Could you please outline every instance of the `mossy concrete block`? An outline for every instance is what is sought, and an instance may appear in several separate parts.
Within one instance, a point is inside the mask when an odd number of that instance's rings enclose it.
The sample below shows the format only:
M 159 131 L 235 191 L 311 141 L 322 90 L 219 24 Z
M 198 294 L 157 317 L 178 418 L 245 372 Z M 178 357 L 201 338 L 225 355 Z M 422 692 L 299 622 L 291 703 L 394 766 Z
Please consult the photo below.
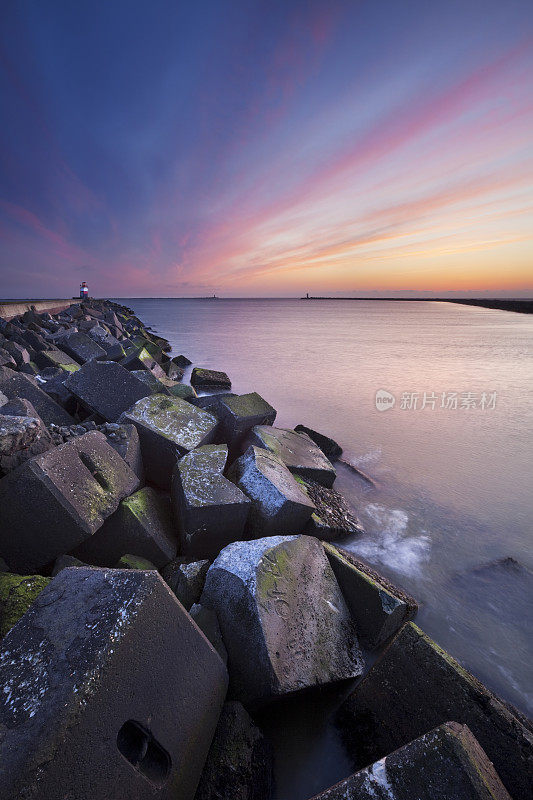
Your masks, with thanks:
M 19 372 L 15 372 L 7 367 L 0 367 L 0 391 L 10 400 L 17 398 L 21 398 L 29 400 L 46 425 L 54 424 L 66 426 L 75 424 L 73 417 L 69 414 L 57 403 L 38 387 L 34 379 L 27 375 Z
M 119 340 L 110 333 L 105 328 L 100 325 L 96 325 L 87 331 L 87 335 L 103 348 L 106 352 L 108 360 L 117 361 L 121 359 L 125 356 L 125 352 Z
M 247 437 L 245 447 L 252 444 L 267 449 L 283 462 L 292 473 L 306 479 L 320 484 L 328 488 L 332 487 L 336 477 L 336 472 L 331 463 L 309 437 L 303 433 L 298 433 L 293 430 L 276 428 L 269 425 L 264 425 L 254 427 Z
M 229 659 L 231 696 L 247 704 L 262 702 L 303 689 L 361 675 L 364 667 L 354 623 L 320 542 L 314 538 L 302 536 L 282 537 L 278 536 L 230 544 L 222 551 L 209 570 L 200 603 L 216 611 Z
M 342 454 L 342 448 L 335 440 L 323 434 L 301 424 L 297 424 L 294 429 L 296 432 L 305 433 L 322 451 L 327 458 L 331 461 L 338 459 Z
M 174 363 L 179 367 L 184 368 L 192 364 L 192 361 L 188 358 L 182 354 L 181 354 L 177 356 L 176 356 L 171 359 L 173 363 Z
M 121 365 L 112 361 L 99 361 L 93 360 L 88 362 L 80 369 L 66 380 L 65 385 L 68 390 L 73 393 L 88 410 L 98 414 L 107 421 L 116 422 L 120 415 L 131 407 L 139 400 L 149 394 L 150 390 L 144 383 L 140 381 Z
M 491 762 L 467 726 L 451 721 L 414 740 L 398 750 L 316 796 L 314 800 L 403 800 L 488 800 L 511 800 Z
M 126 413 L 121 416 L 120 421 L 136 425 L 139 436 L 143 457 L 143 461 L 147 479 L 164 489 L 170 489 L 173 470 L 177 459 L 197 447 L 211 442 L 216 431 L 217 421 L 212 415 L 198 409 L 181 399 L 160 394 L 156 394 L 140 400 Z
M 166 565 L 161 571 L 162 576 L 183 606 L 188 610 L 199 601 L 205 582 L 206 575 L 210 565 L 210 561 L 206 559 L 202 560 L 193 561 L 183 558 L 179 558 Z
M 227 664 L 228 656 L 222 637 L 217 615 L 214 611 L 203 606 L 199 603 L 195 603 L 189 610 L 190 615 L 200 629 L 211 643 L 225 664 Z
M 192 371 L 191 378 L 191 385 L 197 389 L 208 391 L 231 389 L 231 380 L 225 372 L 200 368 L 195 367 Z
M 271 747 L 242 705 L 237 701 L 230 701 L 224 704 L 196 794 L 195 800 L 269 800 L 271 796 L 273 783 L 273 752 Z
M 171 495 L 174 513 L 178 522 L 182 552 L 199 557 L 214 558 L 228 543 L 242 538 L 250 507 L 250 500 L 236 485 L 224 477 L 223 473 L 226 463 L 228 451 L 226 445 L 206 445 L 192 451 L 179 460 L 174 468 Z
M 315 509 L 314 505 L 287 467 L 270 452 L 262 448 L 250 446 L 244 455 L 233 464 L 228 473 L 228 477 L 252 500 L 246 528 L 249 538 L 261 536 L 295 534 L 301 532 Z
M 416 601 L 369 566 L 360 561 L 347 551 L 324 542 L 324 548 L 355 622 L 360 641 L 364 647 L 371 650 L 377 648 L 390 638 L 405 623 L 414 617 L 418 609 Z
M 410 621 L 399 632 L 373 667 L 339 709 L 338 722 L 347 748 L 354 761 L 362 766 L 383 757 L 448 720 L 467 725 L 489 757 L 507 790 L 514 800 L 529 800 L 532 794 L 533 734 L 510 709 L 415 625 Z
M 246 394 L 226 396 L 221 402 L 220 413 L 224 439 L 233 450 L 241 444 L 247 433 L 256 425 L 272 425 L 275 420 L 277 412 L 273 407 L 256 392 Z
M 80 364 L 72 358 L 66 353 L 59 349 L 47 350 L 35 354 L 35 363 L 43 370 L 48 367 L 59 368 L 65 373 L 70 374 L 77 372 L 80 368 Z
M 121 365 L 129 370 L 147 370 L 152 372 L 157 377 L 164 377 L 165 374 L 155 358 L 145 347 L 141 347 L 122 358 Z
M 142 557 L 131 554 L 125 554 L 116 562 L 115 568 L 120 569 L 132 569 L 144 571 L 157 571 L 157 569 L 151 561 Z
M 345 498 L 338 492 L 333 489 L 327 488 L 317 483 L 306 481 L 297 477 L 297 479 L 314 505 L 315 509 L 303 532 L 307 535 L 315 536 L 324 541 L 332 541 L 363 533 L 363 528 L 359 520 L 351 511 Z
M 131 370 L 131 374 L 135 376 L 139 380 L 146 384 L 150 390 L 150 394 L 168 394 L 167 389 L 163 382 L 151 371 L 146 369 L 137 369 Z
M 74 331 L 63 335 L 56 339 L 57 345 L 80 364 L 83 364 L 92 359 L 106 359 L 107 354 L 106 350 L 85 333 L 78 331 Z
M 112 566 L 125 553 L 139 556 L 147 559 L 159 569 L 164 566 L 176 556 L 177 548 L 177 532 L 171 516 L 169 499 L 149 487 L 145 487 L 122 500 L 116 512 L 112 514 L 95 534 L 77 547 L 73 554 L 77 557 L 92 564 L 103 566 Z
M 38 575 L 22 576 L 6 572 L 0 573 L 0 638 L 4 637 L 26 612 L 40 592 L 48 585 L 51 579 Z
M 197 396 L 196 392 L 193 387 L 187 384 L 178 383 L 174 381 L 166 380 L 168 381 L 164 381 L 164 385 L 168 393 L 172 396 L 188 401 L 194 400 Z
M 178 382 L 182 380 L 184 375 L 184 371 L 183 367 L 178 366 L 173 360 L 168 360 L 162 364 L 163 369 L 168 378 Z
M 193 800 L 227 690 L 227 671 L 220 658 L 156 572 L 86 568 L 63 569 L 39 595 L 21 621 L 4 638 L 0 652 L 0 742 L 0 782 L 3 800 L 56 800 L 60 798 L 120 800 L 131 798 L 137 800 Z
M 109 446 L 101 432 L 90 432 L 28 461 L 0 480 L 0 550 L 13 570 L 24 572 L 35 570 L 54 560 L 59 555 L 68 552 L 95 533 L 118 506 L 121 499 L 138 489 L 138 478 L 114 449 Z

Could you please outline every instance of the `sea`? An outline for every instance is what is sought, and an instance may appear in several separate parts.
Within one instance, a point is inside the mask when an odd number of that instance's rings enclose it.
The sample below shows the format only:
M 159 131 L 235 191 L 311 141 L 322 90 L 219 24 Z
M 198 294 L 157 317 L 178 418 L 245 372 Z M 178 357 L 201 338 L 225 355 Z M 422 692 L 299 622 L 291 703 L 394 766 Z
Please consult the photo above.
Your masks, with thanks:
M 443 302 L 270 299 L 130 299 L 122 301 L 172 345 L 173 354 L 186 354 L 195 365 L 228 372 L 236 393 L 257 391 L 277 409 L 276 425 L 289 428 L 301 423 L 334 438 L 344 449 L 336 484 L 363 525 L 365 533 L 341 543 L 413 595 L 421 606 L 415 622 L 493 691 L 528 715 L 533 713 L 533 557 L 532 546 L 533 486 L 531 465 L 533 453 L 533 316 Z M 339 689 L 289 699 L 273 712 L 263 712 L 260 722 L 274 743 L 276 758 L 276 800 L 304 800 L 349 774 L 352 769 L 331 718 L 339 701 Z

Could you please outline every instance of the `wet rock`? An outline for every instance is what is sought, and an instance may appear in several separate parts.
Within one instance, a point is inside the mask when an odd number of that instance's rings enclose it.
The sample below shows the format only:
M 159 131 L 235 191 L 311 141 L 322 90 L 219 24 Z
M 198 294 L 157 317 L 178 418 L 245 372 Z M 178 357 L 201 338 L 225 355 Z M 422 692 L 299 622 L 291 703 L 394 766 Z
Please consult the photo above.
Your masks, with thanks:
M 413 618 L 417 613 L 418 605 L 415 600 L 369 566 L 357 559 L 346 550 L 324 543 L 324 548 L 350 611 L 355 621 L 360 642 L 366 648 L 371 650 L 380 646 L 395 633 L 406 622 Z
M 5 691 L 0 694 L 0 782 L 3 800 L 62 798 L 121 800 L 128 799 L 193 800 L 225 697 L 227 674 L 223 663 L 156 572 L 77 568 L 62 570 L 42 592 L 19 624 L 4 638 L 0 651 L 0 682 Z
M 315 508 L 312 502 L 285 465 L 267 450 L 252 446 L 232 465 L 227 476 L 252 500 L 246 530 L 250 537 L 299 533 L 306 524 Z
M 58 557 L 55 562 L 51 574 L 53 578 L 58 574 L 64 569 L 70 567 L 84 567 L 88 566 L 87 564 L 78 559 L 73 556 L 65 554 Z
M 218 371 L 199 368 L 194 368 L 191 375 L 191 385 L 196 389 L 207 391 L 214 391 L 218 390 L 231 389 L 231 381 L 225 372 Z
M 199 603 L 195 603 L 190 609 L 189 613 L 191 617 L 213 646 L 218 653 L 224 663 L 227 664 L 228 656 L 222 637 L 216 613 L 211 609 L 206 608 Z
M 88 362 L 65 382 L 66 388 L 75 395 L 88 410 L 96 413 L 109 422 L 115 422 L 123 412 L 129 409 L 149 392 L 148 387 L 120 365 L 112 361 L 98 361 L 94 360 Z
M 58 404 L 36 385 L 35 381 L 27 375 L 15 372 L 5 367 L 0 367 L 0 391 L 9 399 L 22 398 L 30 401 L 38 414 L 46 425 L 53 423 L 60 425 L 69 425 L 74 424 L 74 419 Z
M 220 416 L 224 439 L 234 451 L 242 443 L 246 435 L 255 425 L 272 425 L 276 417 L 276 410 L 256 392 L 246 394 L 226 396 L 221 402 Z
M 112 566 L 125 553 L 146 558 L 159 569 L 165 565 L 177 555 L 177 536 L 171 516 L 169 500 L 150 487 L 144 487 L 128 497 L 122 500 L 116 512 L 110 516 L 96 533 L 76 548 L 73 555 L 89 563 L 101 566 Z
M 230 542 L 243 538 L 244 528 L 250 508 L 250 500 L 243 492 L 223 475 L 228 453 L 227 445 L 207 445 L 195 449 L 179 460 L 174 468 L 171 492 L 172 502 L 175 516 L 178 522 L 182 552 L 200 557 L 213 558 Z
M 0 639 L 4 637 L 26 612 L 40 592 L 48 585 L 50 579 L 38 575 L 22 576 L 3 571 L 0 575 Z
M 300 424 L 296 425 L 294 431 L 304 433 L 321 449 L 324 454 L 331 462 L 341 457 L 343 451 L 339 444 L 334 440 L 312 429 Z
M 164 579 L 186 610 L 188 610 L 196 603 L 198 603 L 205 583 L 205 580 L 210 564 L 208 560 L 189 561 L 183 558 L 179 558 L 169 564 L 160 571 Z
M 511 800 L 491 762 L 466 725 L 449 722 L 415 740 L 377 762 L 344 780 L 314 798 L 318 800 L 395 800 L 475 800 Z
M 315 508 L 304 530 L 305 534 L 315 536 L 324 541 L 331 541 L 353 535 L 359 535 L 364 531 L 360 522 L 352 513 L 344 497 L 333 489 L 329 489 L 316 483 L 299 480 L 300 484 L 313 503 Z
M 224 704 L 196 794 L 194 800 L 267 800 L 271 797 L 273 778 L 273 755 L 271 747 L 242 705 L 236 701 L 230 702 Z
M 209 569 L 200 604 L 216 611 L 229 658 L 232 697 L 246 704 L 269 700 L 277 696 L 342 679 L 361 676 L 364 667 L 353 621 L 321 544 L 314 537 L 268 537 L 259 540 L 229 544 Z
M 157 394 L 147 397 L 137 402 L 130 411 L 121 415 L 120 422 L 134 424 L 138 431 L 143 457 L 146 478 L 165 490 L 170 488 L 173 469 L 178 458 L 193 449 L 212 441 L 217 425 L 216 419 L 209 414 L 180 399 Z
M 79 363 L 83 364 L 93 359 L 106 359 L 107 351 L 96 342 L 89 336 L 82 332 L 78 331 L 65 334 L 60 336 L 57 340 L 58 346 Z
M 381 657 L 340 708 L 338 722 L 350 755 L 361 765 L 377 760 L 446 721 L 452 720 L 468 726 L 493 763 L 504 785 L 514 800 L 526 800 L 531 797 L 531 766 L 533 762 L 533 736 L 508 707 L 411 622 L 405 625 L 389 645 Z
M 91 432 L 29 460 L 0 480 L 0 550 L 13 570 L 27 573 L 45 565 L 60 555 L 69 551 L 96 532 L 108 516 L 116 510 L 121 499 L 138 489 L 138 479 L 123 460 L 107 443 L 99 432 Z
M 267 449 L 283 462 L 292 473 L 310 481 L 318 483 L 328 488 L 332 487 L 336 477 L 335 469 L 322 452 L 306 434 L 296 432 L 292 430 L 276 428 L 268 426 L 255 426 L 247 437 L 245 446 L 253 445 Z

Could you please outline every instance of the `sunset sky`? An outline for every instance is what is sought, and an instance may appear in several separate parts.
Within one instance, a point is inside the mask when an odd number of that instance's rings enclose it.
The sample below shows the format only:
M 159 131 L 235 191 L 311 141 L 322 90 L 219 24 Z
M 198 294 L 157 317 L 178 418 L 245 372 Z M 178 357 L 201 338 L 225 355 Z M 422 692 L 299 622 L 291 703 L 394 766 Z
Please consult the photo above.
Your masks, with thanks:
M 0 297 L 71 296 L 84 278 L 96 296 L 245 296 L 461 294 L 533 296 L 533 5 L 530 0 L 362 1 L 314 0 L 186 2 L 154 0 L 3 0 L 0 13 Z

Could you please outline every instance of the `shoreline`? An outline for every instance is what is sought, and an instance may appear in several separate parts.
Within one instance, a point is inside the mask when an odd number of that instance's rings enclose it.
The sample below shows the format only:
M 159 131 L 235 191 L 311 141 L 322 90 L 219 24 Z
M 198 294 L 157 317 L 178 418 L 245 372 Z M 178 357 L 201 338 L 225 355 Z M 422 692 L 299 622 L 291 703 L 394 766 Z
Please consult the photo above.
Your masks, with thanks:
M 465 298 L 461 299 L 455 298 L 437 298 L 433 297 L 423 298 L 401 297 L 403 298 L 391 297 L 320 297 L 309 296 L 299 298 L 302 300 L 343 300 L 366 301 L 420 302 L 442 302 L 483 307 L 498 310 L 512 311 L 512 312 L 529 314 L 533 313 L 533 300 L 509 299 L 477 299 Z
M 468 726 L 488 755 L 476 743 L 484 770 L 489 757 L 514 798 L 526 798 L 523 760 L 528 752 L 526 723 L 411 622 L 419 608 L 415 599 L 342 548 L 342 538 L 360 533 L 360 524 L 333 487 L 342 448 L 325 434 L 298 425 L 294 430 L 275 428 L 276 410 L 256 392 L 236 396 L 227 373 L 195 367 L 185 355 L 172 356 L 168 341 L 147 328 L 126 305 L 90 298 L 54 315 L 30 310 L 0 325 L 0 420 L 1 424 L 0 533 L 0 592 L 10 615 L 0 611 L 5 636 L 0 646 L 0 683 L 13 687 L 0 719 L 37 749 L 40 737 L 24 712 L 29 703 L 37 722 L 60 727 L 67 719 L 56 715 L 56 688 L 41 693 L 40 676 L 50 674 L 66 693 L 65 714 L 91 713 L 106 692 L 117 723 L 96 718 L 95 745 L 105 727 L 121 755 L 109 768 L 126 793 L 134 797 L 142 764 L 131 752 L 156 752 L 145 772 L 160 781 L 189 782 L 188 799 L 215 796 L 231 799 L 246 787 L 260 800 L 268 800 L 272 792 L 272 754 L 256 722 L 257 709 L 274 706 L 281 700 L 339 686 L 338 728 L 358 769 L 451 722 Z M 9 798 L 33 780 L 31 760 L 21 775 L 10 775 L 10 733 L 5 740 Z M 45 766 L 45 791 L 55 781 L 72 791 L 59 754 Z M 120 664 L 119 681 L 110 685 L 99 682 L 110 657 L 105 645 L 110 636 Z M 161 721 L 168 713 L 186 746 L 186 760 Z M 56 615 L 63 622 L 62 643 L 50 652 L 42 643 L 55 635 Z M 81 761 L 80 772 L 99 770 L 99 746 Z M 77 698 L 76 668 L 91 678 L 91 692 Z M 442 797 L 451 797 L 452 776 L 441 773 Z M 17 671 L 25 662 L 43 665 L 35 674 Z M 69 674 L 62 672 L 65 643 L 69 643 Z M 243 736 L 262 752 L 259 759 L 242 744 Z M 345 700 L 346 681 L 363 678 Z M 183 383 L 184 367 L 193 366 L 190 385 Z M 422 694 L 411 702 L 412 687 L 420 685 Z M 353 746 L 364 736 L 365 754 Z M 427 752 L 421 763 L 427 767 L 433 757 Z M 389 719 L 388 740 L 380 738 Z M 491 705 L 491 718 L 478 711 Z M 127 712 L 119 709 L 125 692 Z

